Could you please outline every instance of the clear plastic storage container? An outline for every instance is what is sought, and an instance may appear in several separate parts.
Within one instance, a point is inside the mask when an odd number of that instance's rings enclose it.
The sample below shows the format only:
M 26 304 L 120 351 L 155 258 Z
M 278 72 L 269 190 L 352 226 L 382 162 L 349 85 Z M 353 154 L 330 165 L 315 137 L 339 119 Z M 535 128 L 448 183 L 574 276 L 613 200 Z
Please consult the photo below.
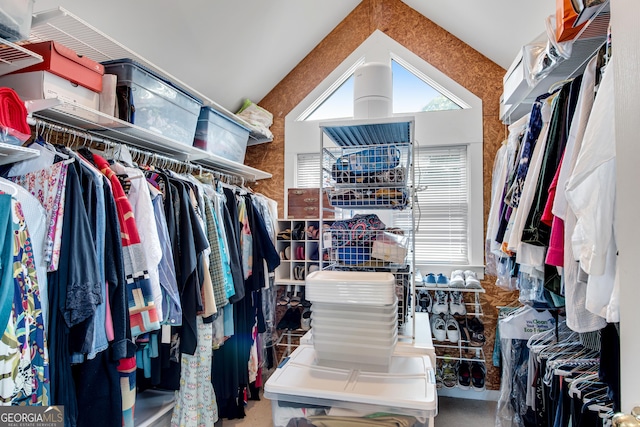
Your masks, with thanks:
M 248 140 L 250 134 L 250 130 L 210 107 L 206 106 L 202 107 L 198 121 L 193 145 L 197 147 L 232 161 L 243 164 Z
M 306 418 L 312 421 L 314 416 L 330 417 L 347 415 L 357 417 L 384 413 L 412 417 L 411 424 L 418 427 L 433 426 L 433 419 L 437 413 L 437 398 L 434 373 L 430 358 L 423 355 L 396 353 L 392 355 L 388 373 L 368 372 L 361 368 L 339 369 L 320 366 L 316 363 L 316 353 L 312 346 L 300 345 L 289 357 L 285 363 L 281 364 L 266 382 L 263 395 L 272 402 L 273 426 L 278 427 L 285 427 L 292 418 Z
M 13 42 L 24 40 L 29 38 L 31 29 L 34 0 L 0 0 L 0 37 L 8 41 Z
M 103 62 L 106 74 L 115 74 L 117 78 L 117 98 L 119 118 L 133 124 L 185 145 L 192 146 L 202 102 L 185 91 L 140 65 L 128 59 Z

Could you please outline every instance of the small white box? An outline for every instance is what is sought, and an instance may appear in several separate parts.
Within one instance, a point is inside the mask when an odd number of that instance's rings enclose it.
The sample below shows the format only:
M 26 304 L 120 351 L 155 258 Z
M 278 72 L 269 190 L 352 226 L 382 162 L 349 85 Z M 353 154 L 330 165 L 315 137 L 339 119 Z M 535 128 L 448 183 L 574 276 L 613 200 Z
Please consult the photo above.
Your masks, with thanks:
M 526 71 L 524 66 L 522 49 L 521 49 L 510 67 L 507 71 L 503 79 L 503 90 L 502 103 L 508 105 L 520 102 L 527 94 L 529 87 L 526 77 Z
M 46 71 L 34 71 L 30 72 L 13 74 L 0 77 L 0 86 L 9 87 L 16 91 L 20 98 L 24 101 L 39 99 L 44 99 L 57 98 L 65 102 L 78 104 L 96 110 L 99 108 L 99 93 L 93 91 L 89 89 L 71 82 L 61 77 Z

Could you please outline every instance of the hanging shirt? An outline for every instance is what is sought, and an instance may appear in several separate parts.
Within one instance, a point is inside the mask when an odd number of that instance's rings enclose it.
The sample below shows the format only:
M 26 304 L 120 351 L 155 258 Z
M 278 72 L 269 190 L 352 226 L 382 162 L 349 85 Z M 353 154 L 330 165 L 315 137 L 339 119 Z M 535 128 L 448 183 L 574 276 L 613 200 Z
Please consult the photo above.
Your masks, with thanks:
M 601 316 L 604 314 L 608 321 L 613 322 L 619 319 L 619 302 L 614 287 L 619 285 L 616 278 L 616 265 L 615 220 L 616 170 L 615 163 L 616 149 L 615 145 L 614 90 L 613 84 L 614 80 L 613 62 L 610 61 L 605 71 L 594 102 L 575 167 L 566 188 L 567 201 L 576 215 L 577 221 L 572 237 L 573 256 L 580 261 L 580 266 L 589 276 L 587 295 L 587 309 Z
M 49 263 L 48 271 L 53 271 L 57 270 L 59 261 L 65 198 L 65 190 L 68 165 L 62 162 L 58 162 L 48 168 L 43 169 L 23 175 L 8 178 L 12 181 L 28 190 L 31 194 L 35 196 L 45 209 L 47 213 L 47 221 L 48 225 L 47 236 L 47 245 L 45 255 L 45 260 Z
M 48 296 L 47 263 L 45 260 L 46 235 L 47 229 L 46 216 L 46 212 L 38 200 L 30 193 L 22 187 L 0 177 L 0 190 L 6 193 L 12 194 L 20 203 L 23 207 L 26 223 L 29 230 L 33 247 L 33 256 L 38 277 L 43 320 L 46 330 L 49 317 L 48 310 L 49 300 Z
M 154 304 L 160 322 L 164 320 L 162 306 L 162 293 L 159 276 L 158 266 L 162 257 L 162 250 L 160 244 L 153 205 L 144 173 L 138 169 L 127 167 L 119 163 L 114 163 L 110 168 L 117 174 L 122 174 L 127 175 L 130 186 L 127 196 L 130 203 L 135 219 L 148 270 Z
M 122 241 L 124 265 L 128 287 L 128 296 L 131 328 L 133 337 L 160 328 L 160 323 L 157 313 L 150 284 L 144 251 L 142 247 L 131 205 L 115 172 L 110 168 L 108 163 L 104 158 L 94 154 L 93 159 L 96 165 L 105 176 L 109 179 L 117 208 Z

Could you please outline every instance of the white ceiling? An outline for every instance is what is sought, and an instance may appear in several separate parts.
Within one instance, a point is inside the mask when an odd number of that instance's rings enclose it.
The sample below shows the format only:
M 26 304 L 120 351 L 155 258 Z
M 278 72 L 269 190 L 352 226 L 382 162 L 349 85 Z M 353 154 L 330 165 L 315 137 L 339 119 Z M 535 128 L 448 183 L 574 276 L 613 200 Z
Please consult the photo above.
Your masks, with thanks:
M 301 61 L 319 42 L 359 4 L 360 0 L 193 0 L 181 3 L 170 0 L 111 0 L 107 2 L 80 0 L 36 0 L 34 11 L 41 11 L 61 6 L 216 102 L 231 111 L 236 111 L 245 97 L 258 102 Z M 452 0 L 446 1 L 424 0 L 402 0 L 407 4 L 456 36 L 504 68 L 508 68 L 518 49 L 544 31 L 544 19 L 555 11 L 555 0 Z

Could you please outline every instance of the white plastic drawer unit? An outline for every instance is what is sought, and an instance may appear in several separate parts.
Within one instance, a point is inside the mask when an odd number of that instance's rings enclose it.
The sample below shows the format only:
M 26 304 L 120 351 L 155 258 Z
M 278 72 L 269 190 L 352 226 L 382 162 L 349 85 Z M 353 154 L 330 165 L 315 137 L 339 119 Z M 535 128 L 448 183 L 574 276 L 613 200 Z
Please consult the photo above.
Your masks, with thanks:
M 437 398 L 434 374 L 430 358 L 424 355 L 394 353 L 388 372 L 367 372 L 354 369 L 340 369 L 318 366 L 315 361 L 316 354 L 312 346 L 302 344 L 282 363 L 265 384 L 264 396 L 272 401 L 274 427 L 286 426 L 289 417 L 297 417 L 297 411 L 290 408 L 313 408 L 313 411 L 301 410 L 300 414 L 336 415 L 349 413 L 354 416 L 364 416 L 376 413 L 386 413 L 414 417 L 417 421 L 414 426 L 428 426 L 437 413 Z

